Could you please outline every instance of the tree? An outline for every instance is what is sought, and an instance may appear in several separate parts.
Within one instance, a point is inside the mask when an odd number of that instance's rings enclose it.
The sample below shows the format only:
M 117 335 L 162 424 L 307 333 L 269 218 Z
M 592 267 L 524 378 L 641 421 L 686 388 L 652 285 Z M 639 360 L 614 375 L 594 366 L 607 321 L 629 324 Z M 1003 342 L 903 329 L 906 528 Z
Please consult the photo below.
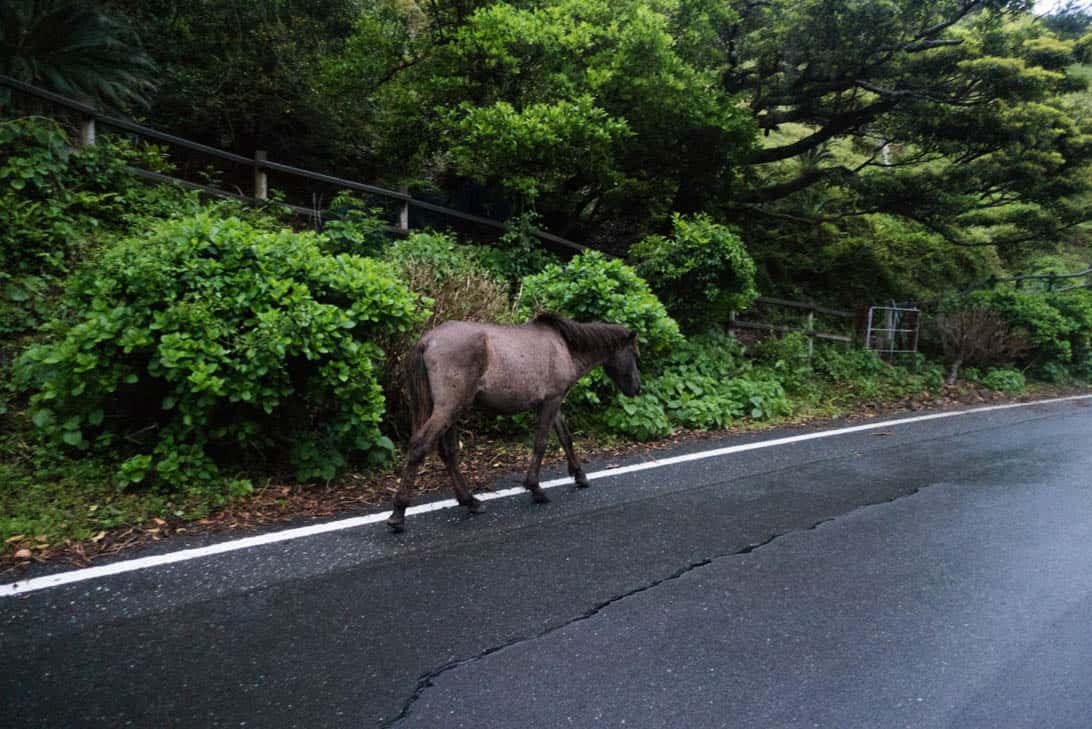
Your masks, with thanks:
M 151 81 L 155 67 L 130 27 L 120 19 L 76 0 L 8 0 L 0 5 L 0 73 L 93 103 L 121 108 L 146 105 L 154 87 Z
M 328 100 L 315 92 L 321 59 L 338 48 L 351 31 L 358 3 L 354 0 L 106 0 L 110 7 L 127 16 L 140 33 L 160 69 L 160 85 L 146 117 L 152 125 L 167 128 L 183 136 L 248 154 L 260 147 L 276 159 L 324 166 L 341 154 L 343 140 L 329 110 Z
M 723 15 L 721 4 L 705 1 L 643 0 L 558 0 L 533 4 L 498 2 L 458 12 L 431 4 L 427 28 L 412 31 L 408 22 L 402 23 L 404 46 L 378 54 L 385 59 L 368 78 L 341 76 L 336 80 L 341 91 L 355 87 L 371 109 L 375 133 L 383 140 L 380 156 L 402 163 L 413 158 L 416 169 L 438 169 L 450 186 L 465 178 L 508 191 L 519 205 L 539 208 L 549 226 L 587 237 L 605 234 L 622 244 L 645 233 L 650 220 L 669 227 L 672 211 L 699 211 L 724 188 L 754 136 L 751 115 L 718 87 L 719 60 L 708 52 L 716 26 L 708 17 Z M 335 67 L 353 71 L 375 61 L 355 39 L 346 44 L 347 57 Z M 357 36 L 372 36 L 379 23 L 387 23 L 392 3 L 376 3 L 369 22 L 358 25 Z

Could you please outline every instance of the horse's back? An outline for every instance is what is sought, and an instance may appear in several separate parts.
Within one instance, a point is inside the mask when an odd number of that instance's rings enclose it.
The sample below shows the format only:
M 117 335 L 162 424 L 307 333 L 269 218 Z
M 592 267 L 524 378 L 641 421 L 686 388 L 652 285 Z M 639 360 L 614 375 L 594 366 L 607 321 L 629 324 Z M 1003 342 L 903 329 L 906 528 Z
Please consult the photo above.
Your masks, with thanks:
M 436 397 L 456 389 L 462 397 L 476 397 L 485 407 L 504 412 L 514 412 L 563 393 L 571 384 L 573 366 L 564 342 L 554 330 L 544 326 L 512 326 L 460 321 L 449 321 L 427 332 L 418 342 L 431 372 L 436 374 L 433 389 Z M 474 390 L 473 396 L 466 390 L 472 383 Z

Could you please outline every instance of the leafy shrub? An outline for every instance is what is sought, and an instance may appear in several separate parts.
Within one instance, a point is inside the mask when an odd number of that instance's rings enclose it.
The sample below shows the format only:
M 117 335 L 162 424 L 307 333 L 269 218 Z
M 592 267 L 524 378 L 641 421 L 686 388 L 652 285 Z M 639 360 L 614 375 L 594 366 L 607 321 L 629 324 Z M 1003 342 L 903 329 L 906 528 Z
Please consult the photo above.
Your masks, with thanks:
M 851 380 L 878 377 L 888 366 L 874 351 L 854 348 L 847 350 L 835 347 L 817 347 L 813 361 L 813 365 L 817 373 L 831 382 L 846 382 Z
M 795 392 L 805 387 L 807 378 L 812 372 L 811 359 L 807 334 L 800 332 L 790 332 L 781 337 L 768 337 L 757 344 L 753 349 L 754 358 L 757 362 L 765 365 L 776 373 L 780 382 L 788 389 Z
M 646 379 L 643 394 L 638 398 L 620 398 L 609 406 L 603 419 L 604 426 L 610 431 L 645 439 L 665 435 L 674 427 L 708 430 L 725 427 L 735 421 L 746 418 L 764 419 L 790 413 L 791 406 L 780 383 L 762 373 L 752 370 L 743 357 L 742 346 L 732 337 L 716 331 L 682 342 L 664 361 L 662 373 Z
M 1016 393 L 1023 392 L 1026 388 L 1026 381 L 1024 375 L 1018 370 L 1010 368 L 992 368 L 980 379 L 981 384 L 994 390 L 1009 393 Z
M 75 152 L 68 147 L 66 136 L 57 124 L 37 119 L 18 119 L 0 124 L 0 335 L 8 335 L 31 328 L 40 322 L 46 311 L 46 292 L 67 269 L 74 254 L 85 245 L 88 234 L 97 223 L 89 211 L 108 207 L 109 198 L 85 184 L 76 173 L 78 169 L 94 167 L 92 163 L 103 158 L 101 154 Z
M 138 147 L 126 141 L 101 138 L 97 146 L 71 148 L 67 135 L 55 122 L 35 117 L 0 122 L 0 336 L 16 334 L 33 328 L 46 318 L 54 301 L 52 294 L 65 274 L 95 239 L 125 227 L 143 213 L 164 214 L 179 207 L 183 201 L 196 203 L 196 197 L 171 186 L 149 187 L 136 180 L 125 167 L 131 164 L 158 171 L 166 169 L 162 150 L 152 145 Z
M 726 379 L 718 379 L 698 374 L 691 370 L 671 368 L 650 383 L 648 389 L 660 399 L 671 422 L 687 428 L 702 429 L 723 428 L 742 418 L 765 419 L 791 413 L 791 407 L 781 383 L 771 379 L 752 379 L 752 375 Z
M 1092 361 L 1092 290 L 1084 289 L 1075 289 L 1065 292 L 1048 295 L 1049 303 L 1073 324 L 1068 336 L 1071 350 L 1071 368 L 1074 375 L 1086 380 L 1092 372 L 1089 368 Z
M 381 218 L 379 209 L 366 207 L 362 202 L 349 193 L 339 193 L 333 200 L 330 207 L 335 214 L 324 222 L 322 230 L 323 249 L 335 254 L 346 253 L 363 256 L 376 256 L 381 254 L 387 242 L 386 224 Z
M 281 448 L 301 479 L 330 478 L 354 450 L 381 461 L 394 446 L 378 429 L 384 406 L 375 368 L 384 356 L 375 339 L 412 328 L 422 317 L 417 298 L 396 280 L 391 267 L 371 259 L 323 254 L 315 235 L 261 231 L 236 218 L 218 219 L 209 213 L 160 223 L 143 236 L 123 240 L 70 280 L 64 309 L 46 326 L 49 340 L 28 350 L 17 363 L 21 382 L 36 391 L 31 399 L 32 421 L 49 438 L 73 448 L 107 450 L 128 456 L 118 472 L 122 481 L 150 481 L 167 486 L 205 486 L 218 477 L 220 465 L 236 461 L 239 453 L 265 458 Z
M 509 228 L 501 237 L 495 246 L 475 246 L 475 254 L 483 267 L 511 285 L 513 294 L 524 277 L 542 272 L 548 265 L 560 263 L 557 257 L 544 249 L 541 242 L 532 232 L 537 223 L 538 217 L 533 213 L 525 213 L 509 223 Z
M 654 285 L 657 293 L 673 317 L 692 330 L 727 320 L 730 312 L 745 310 L 758 295 L 755 285 L 755 265 L 739 237 L 726 226 L 715 223 L 705 214 L 688 218 L 676 214 L 673 218 L 673 235 L 670 239 L 658 235 L 648 236 L 630 248 L 630 256 L 635 260 L 638 274 Z
M 645 441 L 668 435 L 672 430 L 670 422 L 659 399 L 654 395 L 645 393 L 634 397 L 619 396 L 608 408 L 603 416 L 603 423 L 609 431 Z
M 644 280 L 629 266 L 619 260 L 607 258 L 597 251 L 588 251 L 574 258 L 565 265 L 553 264 L 540 273 L 525 278 L 517 302 L 523 315 L 528 318 L 538 311 L 554 311 L 579 321 L 603 321 L 622 325 L 638 331 L 643 358 L 655 360 L 662 357 L 682 341 L 678 326 Z
M 1031 357 L 1026 363 L 1040 369 L 1050 361 L 1066 365 L 1073 361 L 1073 343 L 1071 339 L 1080 326 L 1078 322 L 1062 313 L 1052 302 L 1053 297 L 1017 290 L 977 291 L 969 297 L 969 304 L 997 312 L 1013 327 L 1027 333 L 1032 346 Z
M 464 245 L 459 243 L 456 238 L 448 234 L 430 231 L 414 233 L 402 240 L 395 241 L 388 246 L 383 255 L 383 259 L 404 270 L 411 265 L 424 265 L 432 269 L 438 278 L 446 278 L 453 275 L 476 274 L 492 274 L 483 267 L 476 246 Z M 493 276 L 499 281 L 499 277 Z

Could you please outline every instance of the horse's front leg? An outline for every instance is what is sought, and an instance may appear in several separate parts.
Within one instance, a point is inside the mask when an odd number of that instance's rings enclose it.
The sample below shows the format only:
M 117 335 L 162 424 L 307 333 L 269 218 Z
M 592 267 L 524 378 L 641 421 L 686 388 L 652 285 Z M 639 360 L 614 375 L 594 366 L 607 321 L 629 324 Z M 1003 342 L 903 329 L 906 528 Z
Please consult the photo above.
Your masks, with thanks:
M 559 409 L 554 421 L 554 427 L 567 457 L 569 475 L 573 477 L 577 486 L 581 488 L 587 488 L 590 484 L 575 453 L 572 441 L 572 436 Z
M 538 419 L 531 461 L 524 483 L 525 488 L 529 490 L 535 503 L 546 503 L 550 501 L 540 485 L 539 473 L 546 446 L 551 428 L 559 411 L 561 402 L 560 398 L 555 400 L 546 401 L 538 409 Z

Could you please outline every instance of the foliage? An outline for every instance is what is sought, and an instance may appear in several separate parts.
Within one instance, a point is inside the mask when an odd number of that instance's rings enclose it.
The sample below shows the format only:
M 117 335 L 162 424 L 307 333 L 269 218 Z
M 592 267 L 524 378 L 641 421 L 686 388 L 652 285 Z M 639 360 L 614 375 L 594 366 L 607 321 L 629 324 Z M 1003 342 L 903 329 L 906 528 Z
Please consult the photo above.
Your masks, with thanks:
M 424 325 L 424 329 L 452 319 L 500 323 L 511 321 L 512 309 L 507 296 L 507 285 L 482 263 L 481 256 L 487 247 L 461 245 L 452 237 L 445 234 L 427 232 L 412 234 L 404 240 L 391 244 L 384 255 L 385 260 L 392 264 L 412 291 L 429 298 L 432 302 L 432 315 Z
M 21 118 L 0 123 L 0 316 L 0 335 L 9 335 L 33 328 L 48 310 L 50 290 L 67 270 L 71 262 L 88 243 L 96 228 L 117 212 L 116 190 L 123 185 L 125 157 L 112 149 L 71 150 L 65 134 L 56 123 L 36 118 Z
M 1092 292 L 1085 290 L 1075 290 L 1059 293 L 1037 293 L 1014 289 L 998 289 L 976 292 L 968 298 L 972 304 L 995 311 L 1013 327 L 1026 332 L 1032 346 L 1030 356 L 1020 362 L 1032 367 L 1036 373 L 1052 381 L 1064 378 L 1064 371 L 1075 364 L 1079 370 L 1083 367 L 1089 352 L 1092 323 Z
M 754 346 L 753 355 L 756 361 L 775 372 L 779 380 L 789 392 L 801 392 L 807 388 L 809 378 L 813 371 L 809 349 L 808 337 L 802 332 L 795 331 L 780 337 L 768 337 Z
M 477 257 L 485 268 L 501 279 L 509 282 L 514 293 L 525 276 L 539 273 L 552 263 L 559 263 L 558 257 L 543 248 L 543 244 L 534 234 L 539 216 L 531 212 L 526 212 L 509 222 L 509 227 L 494 246 L 477 247 Z
M 676 347 L 665 360 L 661 372 L 645 379 L 643 394 L 636 398 L 619 397 L 607 407 L 601 418 L 602 425 L 609 431 L 645 440 L 665 435 L 677 427 L 702 430 L 720 429 L 742 419 L 761 420 L 788 414 L 792 408 L 777 374 L 752 369 L 745 359 L 741 346 L 732 336 L 711 332 L 687 340 Z
M 116 107 L 145 106 L 153 88 L 152 79 L 155 67 L 131 27 L 116 16 L 77 0 L 9 0 L 0 6 L 0 73 L 71 97 Z
M 335 216 L 326 219 L 322 227 L 323 248 L 333 254 L 346 253 L 362 256 L 375 256 L 381 253 L 387 243 L 386 225 L 381 218 L 379 209 L 365 207 L 363 203 L 348 193 L 340 193 L 331 203 L 330 207 Z
M 672 219 L 674 236 L 667 238 L 656 235 L 648 236 L 630 248 L 630 257 L 635 260 L 637 273 L 653 284 L 659 297 L 673 317 L 692 330 L 728 319 L 730 312 L 745 310 L 758 295 L 754 282 L 755 266 L 742 241 L 728 227 L 715 223 L 706 215 L 687 217 L 675 214 Z
M 846 382 L 861 378 L 875 377 L 883 372 L 888 366 L 874 351 L 863 349 L 853 349 L 845 350 L 839 347 L 827 346 L 817 348 L 813 362 L 816 372 L 830 382 Z
M 652 440 L 670 434 L 672 427 L 661 402 L 654 394 L 642 394 L 635 397 L 621 396 L 607 408 L 601 420 L 609 432 L 627 436 L 643 441 Z
M 384 407 L 375 369 L 384 356 L 374 339 L 409 329 L 419 321 L 418 301 L 383 263 L 347 255 L 324 255 L 314 235 L 263 231 L 235 218 L 219 219 L 208 213 L 158 224 L 145 235 L 123 240 L 70 280 L 64 309 L 46 326 L 48 341 L 30 348 L 19 361 L 19 378 L 32 389 L 32 421 L 49 440 L 75 449 L 119 453 L 128 456 L 117 472 L 122 481 L 149 481 L 166 487 L 201 487 L 217 480 L 220 466 L 238 463 L 233 454 L 267 455 L 284 448 L 300 479 L 330 478 L 355 450 L 374 460 L 389 457 L 394 445 L 378 430 Z
M 410 264 L 428 265 L 440 277 L 482 272 L 482 266 L 478 258 L 479 248 L 475 246 L 463 245 L 452 235 L 431 231 L 411 233 L 406 239 L 395 241 L 388 246 L 383 255 L 384 260 L 402 268 Z
M 350 33 L 361 4 L 355 0 L 279 0 L 275 2 L 224 2 L 220 0 L 194 0 L 183 4 L 173 0 L 99 0 L 111 12 L 129 19 L 157 67 L 157 89 L 146 114 L 149 125 L 249 155 L 256 149 L 267 149 L 271 158 L 315 169 L 330 169 L 338 152 L 361 150 L 361 140 L 352 138 L 356 128 L 343 124 L 337 95 L 317 93 L 322 60 L 336 49 Z M 338 175 L 360 177 L 340 168 Z
M 1020 393 L 1026 389 L 1026 381 L 1023 373 L 1018 370 L 1010 368 L 990 368 L 979 381 L 991 389 L 1007 393 Z
M 538 311 L 554 311 L 579 321 L 603 321 L 622 325 L 638 331 L 642 355 L 653 361 L 664 355 L 681 340 L 678 326 L 646 283 L 631 267 L 616 259 L 609 259 L 595 251 L 588 251 L 574 258 L 565 265 L 553 264 L 540 273 L 525 278 L 517 303 L 528 319 Z
M 615 148 L 630 131 L 626 121 L 612 118 L 595 104 L 590 94 L 572 100 L 546 104 L 532 104 L 518 111 L 508 102 L 500 101 L 490 107 L 479 107 L 466 103 L 451 111 L 450 133 L 457 141 L 450 148 L 454 169 L 461 174 L 499 185 L 509 190 L 523 202 L 532 202 L 546 190 L 555 189 L 575 175 L 605 184 L 609 181 Z

